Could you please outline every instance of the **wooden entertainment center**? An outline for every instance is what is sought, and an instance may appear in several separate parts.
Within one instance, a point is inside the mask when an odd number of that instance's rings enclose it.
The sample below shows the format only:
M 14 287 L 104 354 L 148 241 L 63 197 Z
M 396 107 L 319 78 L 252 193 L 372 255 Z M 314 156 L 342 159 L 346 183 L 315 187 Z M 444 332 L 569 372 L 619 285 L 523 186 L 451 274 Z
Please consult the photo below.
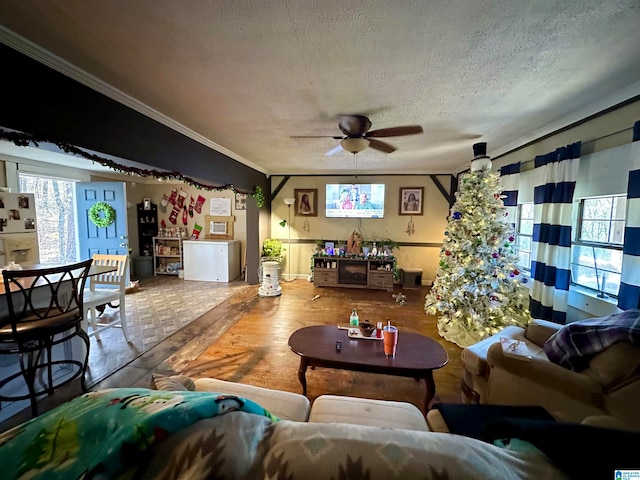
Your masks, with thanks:
M 379 289 L 393 291 L 394 279 L 394 258 L 371 258 L 324 256 L 313 256 L 314 285 L 320 287 L 335 287 Z

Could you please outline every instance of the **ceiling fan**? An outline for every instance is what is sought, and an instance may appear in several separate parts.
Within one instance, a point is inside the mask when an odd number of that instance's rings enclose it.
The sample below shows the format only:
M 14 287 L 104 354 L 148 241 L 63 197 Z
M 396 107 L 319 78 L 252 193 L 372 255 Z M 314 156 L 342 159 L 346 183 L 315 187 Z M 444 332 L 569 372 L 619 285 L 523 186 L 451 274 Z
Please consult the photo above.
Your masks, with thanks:
M 327 155 L 332 155 L 342 150 L 355 154 L 369 147 L 385 153 L 393 153 L 397 148 L 376 138 L 403 136 L 423 133 L 423 128 L 418 125 L 401 126 L 369 131 L 373 123 L 366 117 L 361 115 L 344 115 L 339 122 L 338 126 L 345 136 L 295 136 L 291 138 L 330 138 L 341 140 L 340 144 L 324 154 Z

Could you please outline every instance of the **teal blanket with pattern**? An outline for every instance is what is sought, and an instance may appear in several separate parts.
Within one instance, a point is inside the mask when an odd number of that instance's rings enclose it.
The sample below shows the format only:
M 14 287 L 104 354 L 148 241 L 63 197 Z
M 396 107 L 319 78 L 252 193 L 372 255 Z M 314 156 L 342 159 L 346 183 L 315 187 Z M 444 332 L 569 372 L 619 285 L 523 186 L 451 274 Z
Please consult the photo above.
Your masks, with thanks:
M 139 388 L 116 388 L 87 393 L 75 399 L 0 435 L 0 466 L 3 479 L 71 479 L 100 477 L 109 478 L 126 468 L 136 464 L 159 443 L 168 436 L 202 419 L 212 417 L 231 411 L 243 411 L 268 417 L 273 421 L 279 420 L 265 409 L 254 402 L 240 397 L 208 392 L 180 391 L 161 391 Z

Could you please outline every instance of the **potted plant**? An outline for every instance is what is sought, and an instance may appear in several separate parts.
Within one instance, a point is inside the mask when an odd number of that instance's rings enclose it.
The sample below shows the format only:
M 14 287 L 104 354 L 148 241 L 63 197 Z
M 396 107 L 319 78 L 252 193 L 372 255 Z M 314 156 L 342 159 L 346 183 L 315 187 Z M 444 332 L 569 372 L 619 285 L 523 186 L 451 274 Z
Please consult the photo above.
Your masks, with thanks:
M 370 241 L 362 241 L 361 246 L 363 254 L 365 257 L 369 255 L 370 250 L 372 246 L 372 242 Z
M 400 248 L 398 242 L 394 241 L 389 238 L 385 238 L 387 239 L 383 239 L 379 242 L 381 245 L 383 250 L 388 250 L 390 254 L 391 253 L 395 250 Z
M 275 261 L 279 262 L 282 260 L 285 249 L 281 241 L 276 239 L 269 238 L 264 240 L 262 250 L 262 261 Z

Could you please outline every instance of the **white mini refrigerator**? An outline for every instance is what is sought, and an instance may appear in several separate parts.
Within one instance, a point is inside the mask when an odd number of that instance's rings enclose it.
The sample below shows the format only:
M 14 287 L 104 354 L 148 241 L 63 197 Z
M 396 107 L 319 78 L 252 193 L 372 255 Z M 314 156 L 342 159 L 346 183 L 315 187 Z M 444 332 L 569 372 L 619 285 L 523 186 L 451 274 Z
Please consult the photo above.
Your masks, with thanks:
M 183 267 L 185 280 L 191 280 L 217 282 L 229 282 L 241 276 L 240 240 L 184 240 L 183 245 Z

